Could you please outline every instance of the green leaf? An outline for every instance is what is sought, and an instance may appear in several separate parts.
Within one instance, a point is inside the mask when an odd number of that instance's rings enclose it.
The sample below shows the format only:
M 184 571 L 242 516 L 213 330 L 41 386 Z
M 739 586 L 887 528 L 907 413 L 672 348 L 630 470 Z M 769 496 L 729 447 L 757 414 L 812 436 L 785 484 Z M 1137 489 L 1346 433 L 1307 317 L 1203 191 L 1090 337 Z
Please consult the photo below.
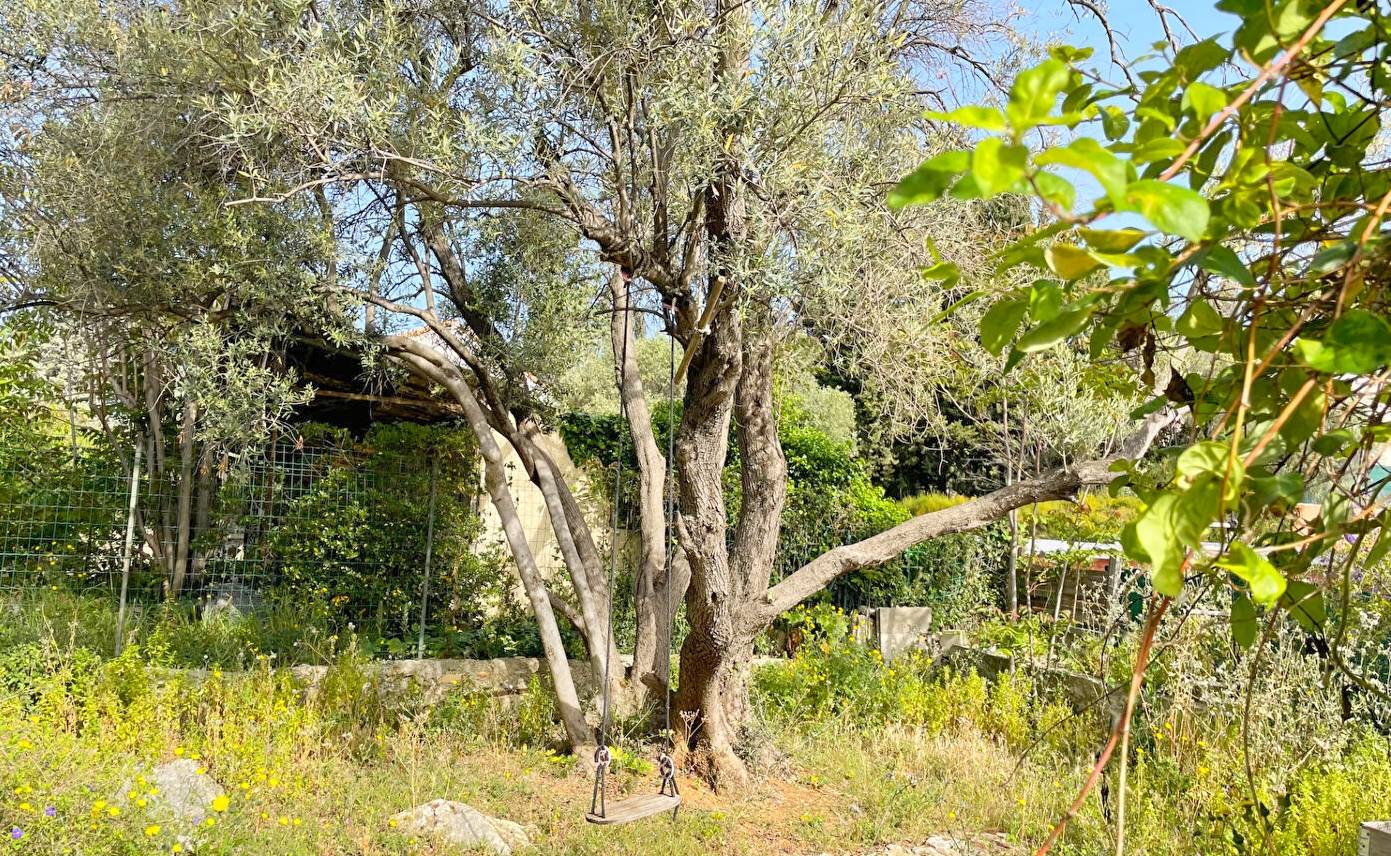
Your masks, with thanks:
M 1175 331 L 1187 338 L 1192 339 L 1218 334 L 1224 329 L 1225 323 L 1221 315 L 1215 311 L 1207 301 L 1200 299 L 1194 299 L 1175 324 Z
M 960 280 L 960 269 L 954 262 L 939 262 L 921 271 L 922 277 L 930 281 L 940 281 L 945 283 L 948 288 L 953 286 Z
M 1225 555 L 1215 564 L 1228 570 L 1248 584 L 1252 600 L 1257 604 L 1267 607 L 1274 605 L 1286 591 L 1286 580 L 1269 561 L 1241 542 L 1235 541 L 1229 547 Z
M 1371 568 L 1378 566 L 1388 553 L 1391 553 L 1391 527 L 1388 527 L 1387 515 L 1391 512 L 1384 512 L 1380 523 L 1381 527 L 1377 540 L 1362 563 L 1362 567 Z
M 1102 266 L 1100 262 L 1084 249 L 1071 244 L 1057 243 L 1045 248 L 1044 255 L 1050 269 L 1064 280 L 1074 280 L 1082 277 Z
M 1126 526 L 1122 534 L 1122 542 L 1130 558 L 1150 564 L 1153 585 L 1158 592 L 1169 597 L 1177 597 L 1183 586 L 1182 567 L 1185 551 L 1174 535 L 1173 510 L 1177 503 L 1177 494 L 1165 493 L 1160 496 L 1132 523 Z
M 1005 118 L 1001 111 L 995 108 L 978 105 L 967 105 L 945 113 L 932 111 L 926 113 L 927 118 L 942 120 L 968 127 L 994 132 L 1001 132 L 1007 129 Z
M 1227 106 L 1228 100 L 1225 94 L 1220 90 L 1207 84 L 1195 81 L 1189 85 L 1184 94 L 1181 105 L 1183 109 L 1192 109 L 1195 116 L 1200 122 L 1204 122 Z
M 1034 282 L 1029 291 L 1029 316 L 1036 322 L 1044 322 L 1050 320 L 1056 316 L 1061 308 L 1063 300 L 1063 293 L 1060 285 L 1050 280 L 1041 279 Z
M 1059 165 L 1086 171 L 1096 179 L 1113 203 L 1119 206 L 1124 200 L 1128 174 L 1128 165 L 1094 139 L 1084 137 L 1075 140 L 1067 146 L 1047 149 L 1035 158 L 1036 163 L 1042 165 Z
M 1204 475 L 1184 492 L 1166 491 L 1158 496 L 1135 521 L 1123 530 L 1122 542 L 1131 557 L 1150 564 L 1155 588 L 1162 594 L 1173 598 L 1181 592 L 1183 581 L 1182 571 L 1188 548 L 1199 546 L 1203 534 L 1218 512 L 1220 483 L 1216 476 Z
M 1245 263 L 1243 263 L 1234 251 L 1224 245 L 1214 244 L 1199 257 L 1198 264 L 1202 269 L 1228 278 L 1248 288 L 1253 288 L 1257 285 L 1255 278 Z
M 1071 71 L 1065 63 L 1056 58 L 1050 58 L 1039 65 L 1018 75 L 1012 85 L 1006 113 L 1016 134 L 1026 131 L 1048 118 L 1059 95 L 1071 78 Z
M 1255 641 L 1257 632 L 1257 616 L 1253 605 L 1249 597 L 1243 592 L 1235 592 L 1233 599 L 1230 619 L 1232 636 L 1235 643 L 1243 649 L 1249 649 Z
M 1138 421 L 1149 415 L 1157 413 L 1170 403 L 1165 395 L 1158 395 L 1153 397 L 1148 401 L 1132 410 L 1130 414 L 1130 419 Z
M 954 199 L 966 200 L 979 199 L 984 195 L 972 174 L 968 172 L 959 179 L 950 189 L 949 194 Z
M 1303 338 L 1295 342 L 1295 352 L 1300 361 L 1317 371 L 1338 375 L 1347 374 L 1366 375 L 1391 362 L 1391 327 L 1385 320 L 1366 310 L 1351 309 L 1334 321 L 1321 341 Z
M 1197 192 L 1170 183 L 1154 180 L 1141 180 L 1128 185 L 1125 194 L 1125 207 L 1142 215 L 1162 231 L 1194 241 L 1201 240 L 1206 230 L 1210 214 L 1208 204 Z
M 1076 195 L 1075 188 L 1072 183 L 1052 173 L 1039 171 L 1032 177 L 1037 189 L 1042 198 L 1069 213 L 1075 205 Z
M 891 209 L 897 210 L 907 206 L 925 204 L 936 200 L 951 186 L 957 175 L 970 167 L 970 154 L 965 151 L 949 151 L 934 156 L 926 160 L 912 173 L 900 181 L 889 193 L 886 202 Z
M 1129 127 L 1129 118 L 1125 111 L 1114 105 L 1110 105 L 1103 107 L 1100 114 L 1104 135 L 1110 140 L 1115 141 L 1124 137 Z
M 1251 502 L 1258 507 L 1266 507 L 1281 502 L 1290 505 L 1297 503 L 1303 496 L 1304 488 L 1303 479 L 1299 474 L 1290 472 L 1268 476 L 1254 477 L 1249 480 Z
M 1081 62 L 1091 57 L 1095 50 L 1090 47 L 1079 48 L 1074 46 L 1064 45 L 1057 45 L 1049 48 L 1049 55 L 1064 62 Z
M 1204 534 L 1221 511 L 1221 477 L 1214 474 L 1206 474 L 1195 479 L 1191 487 L 1179 494 L 1173 509 L 1173 533 L 1183 545 L 1195 548 L 1200 545 Z
M 1081 330 L 1091 315 L 1090 309 L 1077 309 L 1061 312 L 1053 318 L 1034 327 L 1020 339 L 1016 346 L 1017 350 L 1025 354 L 1032 353 L 1050 348 Z
M 976 147 L 971 161 L 972 176 L 982 196 L 988 197 L 1009 190 L 1023 178 L 1027 162 L 1028 152 L 1024 146 L 1005 143 L 998 138 L 991 137 L 983 140 Z
M 1015 335 L 1028 309 L 1026 301 L 1018 297 L 1011 297 L 996 302 L 983 316 L 980 323 L 981 344 L 990 354 L 998 356 L 1006 345 Z
M 1320 455 L 1333 456 L 1356 442 L 1356 436 L 1350 428 L 1340 428 L 1329 432 L 1315 439 L 1311 445 L 1313 450 Z
M 1139 163 L 1150 163 L 1161 160 L 1168 160 L 1178 156 L 1186 149 L 1184 143 L 1172 137 L 1159 137 L 1136 148 L 1131 155 L 1132 162 Z
M 1322 429 L 1326 399 L 1322 388 L 1316 388 L 1307 393 L 1298 406 L 1293 409 L 1279 431 L 1279 435 L 1292 446 L 1300 444 L 1317 433 Z M 1292 397 L 1308 378 L 1303 370 L 1288 369 L 1279 377 L 1279 387 L 1283 396 Z
M 1103 230 L 1087 229 L 1083 228 L 1078 231 L 1083 240 L 1093 249 L 1103 253 L 1125 253 L 1146 237 L 1146 232 L 1136 229 Z
M 1214 474 L 1220 476 L 1224 474 L 1231 456 L 1230 448 L 1227 444 L 1216 441 L 1206 440 L 1191 445 L 1179 455 L 1175 467 L 1177 475 L 1192 479 L 1204 474 Z
M 1174 66 L 1181 74 L 1183 80 L 1190 81 L 1196 80 L 1204 74 L 1217 68 L 1231 56 L 1231 51 L 1221 46 L 1215 38 L 1210 38 L 1185 47 L 1175 57 Z M 1259 8 L 1261 0 L 1256 0 L 1256 4 Z
M 1310 633 L 1321 633 L 1327 622 L 1326 608 L 1323 596 L 1316 585 L 1301 580 L 1292 580 L 1287 583 L 1286 591 L 1280 599 L 1280 605 L 1289 612 L 1303 629 Z
M 1358 244 L 1353 241 L 1343 241 L 1323 249 L 1314 256 L 1310 263 L 1307 273 L 1312 276 L 1322 276 L 1340 269 L 1352 260 L 1358 250 Z
M 1281 0 L 1273 4 L 1275 13 L 1274 21 L 1276 34 L 1284 39 L 1297 38 L 1311 23 L 1324 6 L 1315 0 Z
M 1223 443 L 1215 441 L 1201 441 L 1184 450 L 1176 461 L 1176 473 L 1181 484 L 1196 484 L 1206 477 L 1225 487 L 1224 500 L 1229 503 L 1237 503 L 1245 478 L 1245 468 L 1240 458 L 1233 458 L 1230 453 L 1230 447 Z

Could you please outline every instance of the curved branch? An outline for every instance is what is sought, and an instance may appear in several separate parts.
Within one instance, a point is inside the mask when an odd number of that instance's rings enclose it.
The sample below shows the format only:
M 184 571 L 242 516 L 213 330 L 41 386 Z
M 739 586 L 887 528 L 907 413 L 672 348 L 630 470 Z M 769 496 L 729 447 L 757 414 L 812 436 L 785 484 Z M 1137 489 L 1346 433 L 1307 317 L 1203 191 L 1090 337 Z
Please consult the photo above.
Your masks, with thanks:
M 889 561 L 913 546 L 943 535 L 979 528 L 1002 518 L 1012 510 L 1035 502 L 1072 498 L 1084 487 L 1106 484 L 1116 476 L 1110 467 L 1118 461 L 1138 459 L 1149 449 L 1161 432 L 1179 418 L 1181 411 L 1166 410 L 1148 417 L 1138 430 L 1124 441 L 1117 455 L 1055 469 L 1036 478 L 1012 484 L 955 506 L 924 514 L 861 541 L 834 548 L 811 561 L 769 589 L 751 617 L 753 623 L 760 627 L 772 621 L 775 617 L 823 588 L 842 575 Z

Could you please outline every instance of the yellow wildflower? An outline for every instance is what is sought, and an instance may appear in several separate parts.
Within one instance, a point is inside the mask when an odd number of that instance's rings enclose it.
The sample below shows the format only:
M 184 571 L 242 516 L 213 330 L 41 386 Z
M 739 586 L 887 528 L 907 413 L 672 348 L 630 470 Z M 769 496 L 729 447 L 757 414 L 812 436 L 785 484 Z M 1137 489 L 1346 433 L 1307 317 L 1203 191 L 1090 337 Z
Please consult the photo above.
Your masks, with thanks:
M 155 837 L 160 833 L 161 829 L 159 825 L 155 824 L 151 824 L 145 828 L 144 833 L 147 837 Z
M 229 798 L 225 795 L 219 795 L 212 800 L 211 807 L 214 812 L 223 812 L 227 810 L 230 802 Z

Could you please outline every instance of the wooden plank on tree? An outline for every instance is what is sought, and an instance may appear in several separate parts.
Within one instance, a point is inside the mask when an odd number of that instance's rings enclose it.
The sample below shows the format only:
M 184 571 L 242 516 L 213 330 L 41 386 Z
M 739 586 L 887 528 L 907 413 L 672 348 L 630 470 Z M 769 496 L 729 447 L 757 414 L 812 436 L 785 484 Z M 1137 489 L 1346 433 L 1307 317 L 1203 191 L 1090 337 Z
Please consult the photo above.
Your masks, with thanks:
M 1391 821 L 1373 821 L 1363 823 L 1361 827 L 1358 854 L 1362 856 L 1391 856 Z
M 603 816 L 591 812 L 586 814 L 586 821 L 597 824 L 619 824 L 629 822 L 676 809 L 681 803 L 680 795 L 668 795 L 659 793 L 639 796 L 626 799 L 607 805 Z

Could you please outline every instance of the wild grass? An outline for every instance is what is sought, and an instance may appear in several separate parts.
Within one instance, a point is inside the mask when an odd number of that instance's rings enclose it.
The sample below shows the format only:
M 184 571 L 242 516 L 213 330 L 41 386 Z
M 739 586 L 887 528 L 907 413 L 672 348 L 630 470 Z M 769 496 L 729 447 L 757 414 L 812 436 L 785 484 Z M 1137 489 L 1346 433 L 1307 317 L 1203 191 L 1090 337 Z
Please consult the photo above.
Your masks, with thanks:
M 0 851 L 105 856 L 183 852 L 226 854 L 440 854 L 456 852 L 434 840 L 415 840 L 390 826 L 391 815 L 434 798 L 458 800 L 529 827 L 538 854 L 860 853 L 942 834 L 967 839 L 983 832 L 999 833 L 1023 853 L 1039 842 L 1078 789 L 1105 734 L 1105 724 L 1072 715 L 1044 689 L 1018 676 L 993 683 L 910 657 L 888 665 L 842 636 L 816 636 L 794 659 L 757 672 L 751 699 L 755 713 L 746 744 L 755 781 L 748 791 L 715 794 L 687 775 L 680 778 L 686 801 L 677 819 L 658 818 L 614 829 L 585 824 L 590 784 L 588 764 L 560 752 L 550 695 L 539 681 L 511 705 L 466 686 L 428 707 L 419 691 L 383 689 L 352 644 L 337 649 L 326 677 L 311 692 L 264 654 L 242 670 L 172 670 L 159 646 L 130 645 L 118 658 L 80 645 L 83 629 L 54 623 L 51 636 L 0 649 L 0 834 Z M 1309 685 L 1317 670 L 1294 654 L 1269 659 L 1271 674 L 1254 699 L 1264 718 L 1248 736 L 1257 755 L 1254 799 L 1241 753 L 1240 694 L 1192 696 L 1176 688 L 1207 685 L 1182 672 L 1199 652 L 1181 650 L 1159 673 L 1136 722 L 1127 809 L 1128 852 L 1138 854 L 1353 854 L 1359 821 L 1391 815 L 1391 753 L 1383 736 L 1341 720 L 1337 699 Z M 230 802 L 194 828 L 170 822 L 141 791 L 140 775 L 176 757 L 191 759 L 226 788 Z M 1094 794 L 1054 853 L 1079 856 L 1111 851 L 1114 829 Z M 649 748 L 634 736 L 622 741 L 612 782 L 619 795 L 655 788 Z

